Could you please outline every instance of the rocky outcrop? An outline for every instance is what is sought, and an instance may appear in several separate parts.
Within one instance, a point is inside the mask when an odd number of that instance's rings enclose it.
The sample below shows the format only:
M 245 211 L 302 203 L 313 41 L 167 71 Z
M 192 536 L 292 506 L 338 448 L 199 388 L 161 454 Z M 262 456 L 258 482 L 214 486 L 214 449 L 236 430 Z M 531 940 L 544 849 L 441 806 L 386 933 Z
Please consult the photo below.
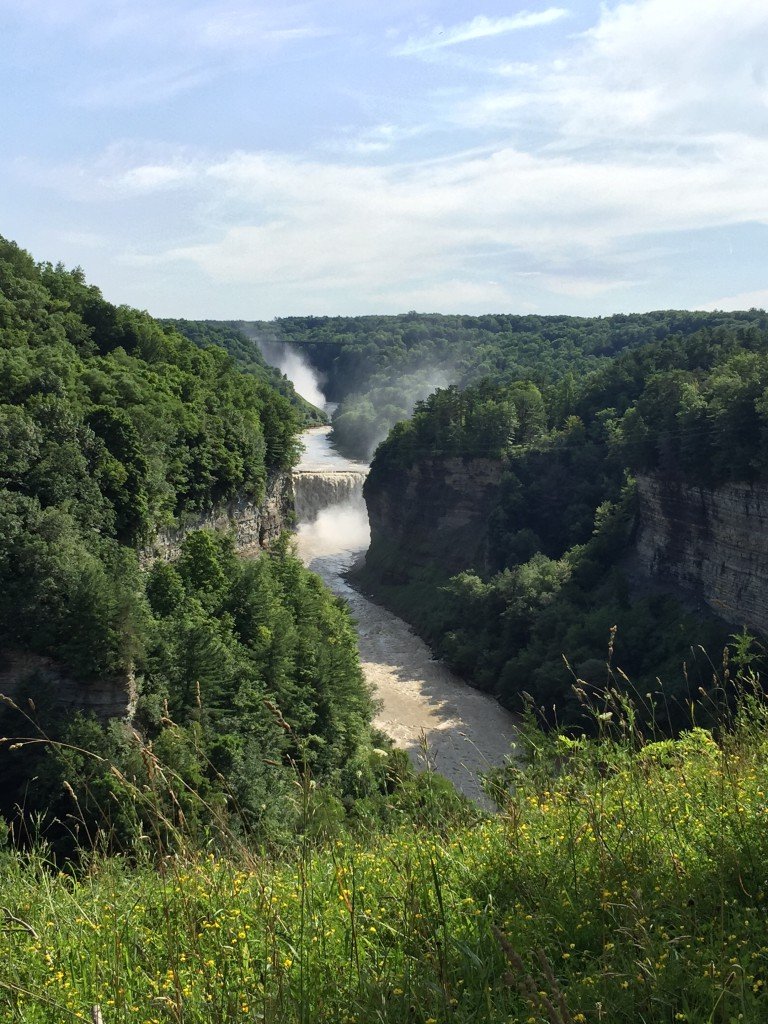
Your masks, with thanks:
M 101 721 L 117 718 L 130 720 L 133 716 L 137 695 L 136 683 L 132 674 L 84 682 L 73 679 L 53 659 L 28 652 L 6 652 L 0 652 L 0 693 L 10 698 L 26 711 L 31 709 L 30 700 L 36 705 L 92 713 Z M 233 535 L 237 550 L 243 554 L 257 553 L 278 538 L 281 532 L 292 524 L 294 517 L 294 491 L 291 473 L 277 473 L 270 476 L 263 501 L 257 505 L 246 500 L 239 500 L 206 514 L 202 514 L 178 529 L 167 529 L 159 531 L 152 544 L 140 552 L 140 560 L 145 567 L 158 560 L 170 561 L 179 556 L 182 542 L 191 531 L 208 528 L 227 531 Z
M 134 713 L 137 694 L 135 679 L 129 674 L 85 682 L 73 680 L 53 659 L 28 652 L 6 651 L 0 653 L 0 694 L 12 699 L 22 710 L 34 717 L 47 707 L 91 713 L 103 722 L 113 718 L 131 719 Z
M 387 574 L 396 563 L 407 562 L 410 567 L 436 563 L 453 573 L 485 562 L 488 519 L 498 499 L 498 490 L 503 470 L 503 462 L 488 459 L 451 457 L 424 459 L 409 467 L 374 471 L 363 488 L 371 526 L 371 546 L 365 562 Z
M 732 483 L 713 489 L 707 489 L 656 476 L 639 476 L 637 480 L 639 513 L 636 553 L 638 569 L 652 579 L 668 583 L 701 602 L 727 622 L 768 635 L 768 486 L 760 484 Z
M 154 540 L 141 554 L 142 563 L 146 565 L 156 560 L 171 561 L 179 556 L 182 542 L 189 533 L 202 529 L 214 529 L 232 533 L 236 548 L 242 554 L 254 554 L 267 547 L 287 528 L 292 524 L 294 516 L 294 489 L 292 473 L 284 472 L 269 475 L 264 499 L 258 505 L 244 499 L 240 499 L 206 513 L 201 514 L 177 529 L 164 529 L 159 531 Z

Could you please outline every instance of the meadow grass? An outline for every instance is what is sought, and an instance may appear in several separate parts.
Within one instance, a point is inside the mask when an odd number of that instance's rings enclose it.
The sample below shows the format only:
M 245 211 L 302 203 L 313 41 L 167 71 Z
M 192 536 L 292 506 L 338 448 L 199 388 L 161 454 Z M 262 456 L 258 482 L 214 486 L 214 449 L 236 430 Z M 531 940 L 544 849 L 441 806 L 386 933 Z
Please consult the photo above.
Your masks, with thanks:
M 384 829 L 338 833 L 321 841 L 298 836 L 295 849 L 278 857 L 212 838 L 209 849 L 178 849 L 173 855 L 87 856 L 77 868 L 56 869 L 42 850 L 0 852 L 0 1020 L 22 1024 L 95 1020 L 96 1005 L 105 1024 L 233 1024 L 246 1021 L 274 1024 L 429 1024 L 481 1022 L 572 1024 L 579 1022 L 762 1022 L 768 1019 L 768 716 L 763 698 L 745 695 L 735 719 L 717 735 L 695 728 L 677 739 L 646 743 L 627 723 L 593 738 L 527 732 L 527 762 L 499 774 L 494 782 L 501 813 L 425 827 L 403 820 Z

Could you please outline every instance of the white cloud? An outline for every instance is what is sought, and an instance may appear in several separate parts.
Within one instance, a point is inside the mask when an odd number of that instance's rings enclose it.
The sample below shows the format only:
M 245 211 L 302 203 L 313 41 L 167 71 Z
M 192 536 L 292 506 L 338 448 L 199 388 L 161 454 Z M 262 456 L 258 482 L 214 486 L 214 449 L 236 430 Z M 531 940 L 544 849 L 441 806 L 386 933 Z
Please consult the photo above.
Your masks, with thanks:
M 175 51 L 203 48 L 217 50 L 241 49 L 268 43 L 280 43 L 326 34 L 326 31 L 307 21 L 305 4 L 274 5 L 252 0 L 82 0 L 25 0 L 22 6 L 17 0 L 0 0 L 0 12 L 6 8 L 19 21 L 31 21 L 44 28 L 56 30 L 72 28 L 93 44 L 103 47 L 140 43 L 148 50 L 171 47 Z
M 17 180 L 54 192 L 61 198 L 90 206 L 105 203 L 113 204 L 135 197 L 145 197 L 158 192 L 165 192 L 183 186 L 194 185 L 200 174 L 200 161 L 194 158 L 185 150 L 174 150 L 166 146 L 150 146 L 125 142 L 112 145 L 99 155 L 85 162 L 79 161 L 57 164 L 37 164 L 27 159 L 14 160 L 13 166 Z
M 754 308 L 763 309 L 768 309 L 768 288 L 745 292 L 720 298 L 715 301 L 702 304 L 701 308 L 707 310 L 741 310 Z
M 392 51 L 395 56 L 412 56 L 474 40 L 496 36 L 519 30 L 544 26 L 567 17 L 569 12 L 565 9 L 552 7 L 540 12 L 522 12 L 515 16 L 496 18 L 490 18 L 480 15 L 465 23 L 447 28 L 439 27 L 423 37 L 410 37 L 405 44 Z
M 354 154 L 363 155 L 385 153 L 401 142 L 416 138 L 429 130 L 429 126 L 425 124 L 420 124 L 408 126 L 389 123 L 381 123 L 360 131 L 349 129 L 341 139 L 328 144 L 328 148 L 332 150 L 340 150 Z
M 729 156 L 695 165 L 674 155 L 637 165 L 620 159 L 598 162 L 562 154 L 531 155 L 512 149 L 428 165 L 390 167 L 319 163 L 267 153 L 241 153 L 209 166 L 201 176 L 219 229 L 197 244 L 171 247 L 156 257 L 162 262 L 191 262 L 212 279 L 261 290 L 292 288 L 297 295 L 363 294 L 367 296 L 460 294 L 501 298 L 523 293 L 520 272 L 537 270 L 536 287 L 554 295 L 588 300 L 635 285 L 624 262 L 611 273 L 612 253 L 629 239 L 642 246 L 644 237 L 758 220 L 768 224 L 768 195 L 764 183 L 768 146 L 735 136 L 719 140 Z
M 194 178 L 194 171 L 189 167 L 177 165 L 149 164 L 134 167 L 117 176 L 113 182 L 113 186 L 119 189 L 123 188 L 133 193 L 147 193 L 174 187 L 188 182 Z
M 47 172 L 45 185 L 93 210 L 120 211 L 126 223 L 141 207 L 148 210 L 144 236 L 131 222 L 130 263 L 157 281 L 176 279 L 190 290 L 235 296 L 239 312 L 336 311 L 417 308 L 548 308 L 605 308 L 679 273 L 694 278 L 676 234 L 768 221 L 765 169 L 768 164 L 768 8 L 762 0 L 639 0 L 605 5 L 593 30 L 562 42 L 564 49 L 547 63 L 488 63 L 484 90 L 471 94 L 475 76 L 460 78 L 443 92 L 409 96 L 398 124 L 395 104 L 372 106 L 374 125 L 366 130 L 331 126 L 315 149 L 289 155 L 265 150 L 211 153 L 125 145 L 108 148 L 100 158 Z M 195 40 L 194 52 L 223 54 L 242 26 L 249 46 L 277 46 L 312 31 L 303 9 L 280 10 L 278 22 L 254 4 L 250 20 L 237 21 L 244 5 L 197 3 L 178 35 Z M 525 27 L 520 20 L 549 13 L 505 18 L 479 18 L 408 43 L 397 52 L 465 58 L 455 44 Z M 156 77 L 143 66 L 137 83 L 116 79 L 108 103 L 191 87 L 208 68 L 188 70 L 169 61 Z M 764 305 L 765 292 L 746 292 L 710 305 Z M 761 283 L 712 286 L 709 295 Z M 327 139 L 343 137 L 333 154 Z M 165 16 L 175 6 L 164 0 Z
M 555 143 L 580 147 L 600 143 L 646 150 L 654 144 L 683 145 L 714 133 L 762 131 L 768 106 L 768 9 L 763 0 L 661 0 L 638 0 L 603 8 L 598 23 L 555 60 L 527 68 L 525 64 L 514 65 L 515 83 L 479 94 L 457 106 L 451 115 L 457 125 L 523 129 L 533 123 L 545 125 Z M 503 77 L 504 68 L 495 69 Z
M 164 67 L 154 71 L 138 73 L 132 70 L 127 73 L 112 71 L 89 77 L 87 85 L 75 84 L 67 91 L 73 105 L 92 109 L 125 108 L 156 104 L 202 86 L 212 79 L 212 71 L 201 68 L 184 68 Z

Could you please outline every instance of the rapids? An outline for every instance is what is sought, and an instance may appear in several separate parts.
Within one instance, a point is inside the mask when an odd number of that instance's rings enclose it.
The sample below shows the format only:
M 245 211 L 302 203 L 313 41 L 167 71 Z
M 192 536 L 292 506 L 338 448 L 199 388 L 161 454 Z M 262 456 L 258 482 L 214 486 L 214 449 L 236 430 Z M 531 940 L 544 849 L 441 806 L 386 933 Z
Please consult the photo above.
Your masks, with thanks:
M 380 706 L 374 723 L 406 750 L 417 767 L 429 767 L 447 777 L 466 795 L 487 805 L 477 775 L 492 765 L 500 765 L 509 757 L 515 734 L 515 719 L 494 700 L 463 683 L 438 661 L 407 624 L 348 585 L 346 574 L 367 550 L 369 539 L 367 515 L 362 495 L 362 483 L 367 467 L 344 458 L 333 447 L 329 439 L 330 427 L 319 427 L 305 432 L 305 454 L 295 473 L 298 521 L 297 536 L 298 553 L 306 565 L 321 576 L 332 591 L 347 602 L 356 621 L 362 668 Z M 325 507 L 318 498 L 322 488 L 331 500 Z

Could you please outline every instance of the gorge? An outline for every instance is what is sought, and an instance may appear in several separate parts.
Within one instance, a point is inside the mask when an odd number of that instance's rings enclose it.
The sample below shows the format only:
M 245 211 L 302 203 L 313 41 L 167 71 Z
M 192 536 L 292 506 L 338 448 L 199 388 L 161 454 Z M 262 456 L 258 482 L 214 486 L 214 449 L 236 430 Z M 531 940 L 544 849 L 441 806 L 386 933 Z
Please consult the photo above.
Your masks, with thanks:
M 345 577 L 366 552 L 369 536 L 367 514 L 361 487 L 368 468 L 341 457 L 329 441 L 330 427 L 319 427 L 305 433 L 306 451 L 295 472 L 298 553 L 308 568 L 318 573 L 331 590 L 348 604 L 356 624 L 362 669 L 379 707 L 373 723 L 393 739 L 419 768 L 429 767 L 448 778 L 463 794 L 485 804 L 479 777 L 489 767 L 504 764 L 511 752 L 515 736 L 515 719 L 493 699 L 469 687 L 446 668 L 406 623 L 353 588 Z

